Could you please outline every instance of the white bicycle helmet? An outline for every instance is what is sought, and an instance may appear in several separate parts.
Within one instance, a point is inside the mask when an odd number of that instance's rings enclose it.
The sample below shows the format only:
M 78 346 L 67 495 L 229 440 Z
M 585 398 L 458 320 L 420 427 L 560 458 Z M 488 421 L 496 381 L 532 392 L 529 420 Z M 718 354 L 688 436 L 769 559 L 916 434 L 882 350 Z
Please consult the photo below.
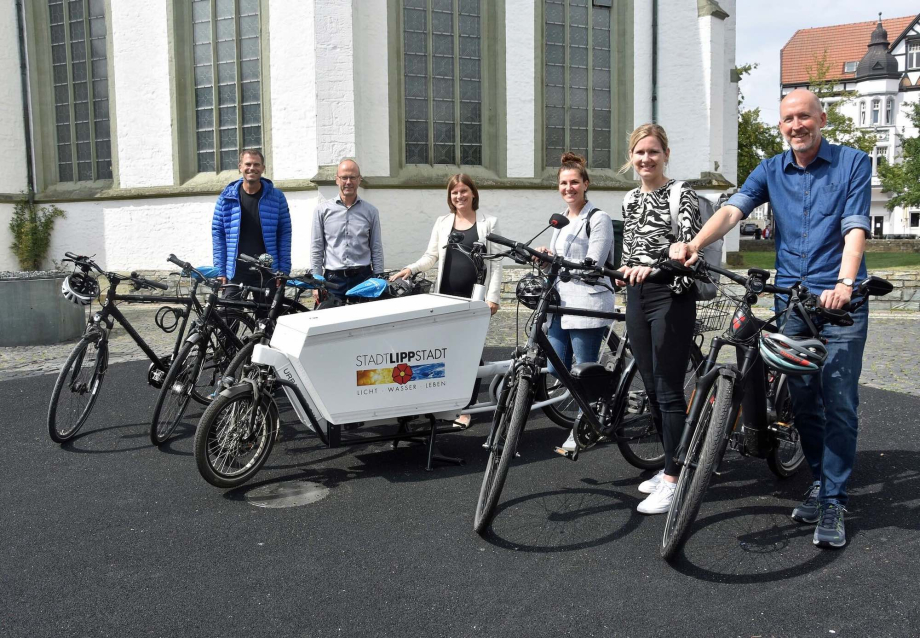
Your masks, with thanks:
M 97 282 L 93 277 L 81 272 L 75 272 L 64 278 L 62 285 L 62 293 L 65 298 L 78 305 L 89 305 L 100 293 L 100 289 Z
M 812 374 L 819 371 L 826 359 L 828 354 L 826 347 L 820 340 L 812 338 L 797 338 L 789 337 L 780 333 L 762 333 L 759 342 L 759 351 L 767 366 L 788 375 L 799 375 Z

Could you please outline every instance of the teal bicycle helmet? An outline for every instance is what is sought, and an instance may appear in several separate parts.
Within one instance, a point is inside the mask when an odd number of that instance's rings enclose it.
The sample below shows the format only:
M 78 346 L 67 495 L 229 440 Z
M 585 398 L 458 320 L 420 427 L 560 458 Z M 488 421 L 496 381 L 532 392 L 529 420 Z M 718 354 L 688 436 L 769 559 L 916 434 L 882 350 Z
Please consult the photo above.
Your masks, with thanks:
M 759 340 L 759 350 L 762 357 L 768 367 L 788 375 L 803 375 L 817 373 L 823 365 L 828 355 L 826 347 L 820 340 L 813 338 L 799 338 L 789 337 L 780 333 L 762 333 Z

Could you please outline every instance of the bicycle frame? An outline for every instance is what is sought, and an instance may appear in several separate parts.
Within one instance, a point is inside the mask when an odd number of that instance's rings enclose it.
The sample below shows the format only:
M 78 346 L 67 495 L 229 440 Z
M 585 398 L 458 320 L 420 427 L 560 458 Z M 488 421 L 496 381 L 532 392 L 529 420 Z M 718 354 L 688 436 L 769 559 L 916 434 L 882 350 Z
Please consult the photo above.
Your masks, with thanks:
M 120 324 L 153 364 L 155 368 L 165 374 L 169 367 L 164 358 L 160 358 L 133 327 L 130 322 L 116 306 L 114 302 L 123 301 L 137 303 L 177 304 L 183 306 L 181 323 L 170 359 L 175 358 L 182 343 L 193 306 L 199 314 L 203 310 L 196 294 L 198 286 L 200 282 L 193 280 L 188 296 L 162 296 L 131 294 L 121 294 L 117 292 L 117 286 L 125 280 L 119 279 L 112 279 L 101 310 L 93 315 L 88 322 L 88 330 L 102 323 L 106 328 L 103 339 L 108 340 L 108 332 L 113 327 L 112 318 Z

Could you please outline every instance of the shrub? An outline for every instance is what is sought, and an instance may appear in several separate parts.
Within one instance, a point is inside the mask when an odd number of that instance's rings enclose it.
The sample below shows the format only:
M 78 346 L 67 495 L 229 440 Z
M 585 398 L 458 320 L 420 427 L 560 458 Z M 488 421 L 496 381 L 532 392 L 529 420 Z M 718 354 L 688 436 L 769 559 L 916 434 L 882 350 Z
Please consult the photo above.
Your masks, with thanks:
M 56 218 L 66 217 L 65 212 L 54 205 L 38 207 L 36 203 L 24 195 L 15 205 L 13 215 L 9 225 L 13 240 L 11 248 L 23 270 L 40 270 L 49 248 L 51 236 Z

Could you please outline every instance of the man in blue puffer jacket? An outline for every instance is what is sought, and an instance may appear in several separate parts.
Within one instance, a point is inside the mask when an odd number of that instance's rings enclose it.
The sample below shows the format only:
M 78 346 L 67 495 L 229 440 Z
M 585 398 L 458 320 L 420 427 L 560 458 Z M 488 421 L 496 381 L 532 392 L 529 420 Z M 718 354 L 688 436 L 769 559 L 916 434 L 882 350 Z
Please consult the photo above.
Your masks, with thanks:
M 273 267 L 286 273 L 291 269 L 291 224 L 288 204 L 282 192 L 273 186 L 271 181 L 261 177 L 265 169 L 264 157 L 259 150 L 245 150 L 240 154 L 239 169 L 243 176 L 226 187 L 217 200 L 212 222 L 212 234 L 214 266 L 218 269 L 222 280 L 262 287 L 263 282 L 258 272 L 251 271 L 248 265 L 238 261 L 238 255 L 244 254 L 256 257 L 266 252 L 274 258 Z

